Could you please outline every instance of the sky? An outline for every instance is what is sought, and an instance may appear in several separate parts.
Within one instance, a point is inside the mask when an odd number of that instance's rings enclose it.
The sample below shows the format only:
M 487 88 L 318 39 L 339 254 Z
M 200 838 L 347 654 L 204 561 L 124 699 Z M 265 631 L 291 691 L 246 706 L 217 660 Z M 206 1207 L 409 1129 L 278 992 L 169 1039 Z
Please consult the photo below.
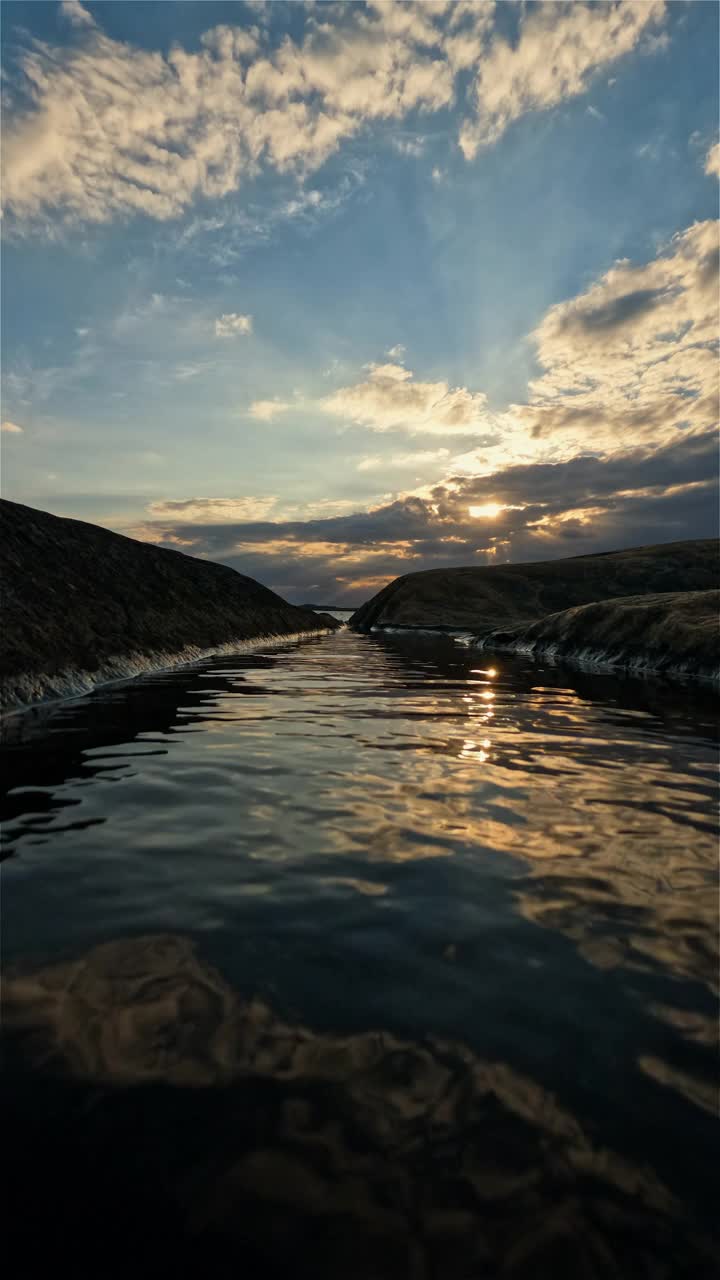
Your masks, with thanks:
M 297 602 L 357 605 L 397 575 L 423 569 L 551 558 L 717 534 L 718 300 L 718 5 L 704 0 L 635 3 L 299 2 L 12 2 L 2 3 L 2 494 L 6 498 L 231 565 Z

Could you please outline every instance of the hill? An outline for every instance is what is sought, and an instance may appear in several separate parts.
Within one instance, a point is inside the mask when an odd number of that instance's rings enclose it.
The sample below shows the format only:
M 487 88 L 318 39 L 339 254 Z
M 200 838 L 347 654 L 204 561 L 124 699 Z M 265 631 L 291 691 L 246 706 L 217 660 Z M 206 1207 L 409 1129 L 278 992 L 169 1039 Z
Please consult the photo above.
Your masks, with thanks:
M 85 522 L 59 517 L 2 499 L 0 503 L 0 569 L 2 620 L 0 651 L 0 689 L 4 709 L 86 690 L 101 682 L 190 659 L 213 649 L 267 637 L 318 632 L 340 624 L 289 604 L 271 590 L 231 568 L 139 542 Z
M 373 626 L 436 627 L 472 630 L 482 634 L 501 627 L 533 622 L 561 610 L 617 597 L 676 592 L 713 590 L 719 586 L 718 539 L 698 539 L 577 557 L 532 563 L 431 570 L 400 576 L 360 608 L 350 619 L 350 626 L 369 631 Z
M 574 607 L 548 615 L 538 621 L 492 632 L 479 640 L 480 646 L 494 651 L 522 653 L 534 658 L 594 665 L 638 673 L 648 671 L 668 675 L 718 681 L 720 677 L 720 646 L 719 642 L 720 591 L 691 591 L 684 592 L 627 596 Z

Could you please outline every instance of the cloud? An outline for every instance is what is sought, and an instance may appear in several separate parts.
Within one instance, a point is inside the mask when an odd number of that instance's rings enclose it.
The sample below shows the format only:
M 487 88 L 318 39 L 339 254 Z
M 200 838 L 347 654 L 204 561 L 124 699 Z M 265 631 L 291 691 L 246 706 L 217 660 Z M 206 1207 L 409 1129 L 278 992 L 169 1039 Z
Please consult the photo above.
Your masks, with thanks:
M 277 505 L 278 500 L 275 496 L 267 497 L 244 496 L 240 498 L 192 498 L 184 500 L 168 500 L 151 503 L 148 508 L 148 513 L 151 519 L 161 521 L 172 520 L 183 524 L 199 522 L 255 521 L 266 518 Z
M 5 419 L 0 425 L 0 432 L 11 434 L 19 434 L 23 432 L 23 428 L 14 422 Z
M 234 313 L 226 313 L 215 320 L 214 330 L 217 337 L 224 338 L 230 338 L 238 336 L 250 335 L 253 331 L 253 316 Z
M 519 431 L 567 453 L 580 451 L 590 439 L 599 450 L 632 438 L 657 443 L 689 430 L 705 430 L 717 420 L 717 355 L 718 223 L 709 219 L 678 233 L 657 257 L 643 265 L 620 261 L 585 292 L 548 310 L 533 336 L 543 373 L 530 383 L 528 403 L 514 406 L 496 419 L 503 432 Z
M 549 308 L 532 335 L 541 372 L 529 383 L 527 401 L 490 415 L 483 393 L 417 379 L 412 371 L 393 360 L 367 366 L 362 380 L 340 388 L 316 404 L 326 414 L 376 430 L 472 435 L 470 451 L 454 458 L 447 447 L 359 458 L 355 470 L 372 475 L 403 469 L 442 468 L 445 479 L 378 502 L 363 512 L 340 506 L 285 510 L 273 499 L 204 500 L 156 506 L 144 535 L 159 542 L 181 538 L 192 553 L 219 558 L 302 600 L 313 583 L 334 598 L 355 602 L 398 574 L 431 567 L 547 558 L 716 534 L 718 518 L 717 440 L 717 333 L 718 223 L 706 220 L 681 231 L 648 263 L 618 262 L 580 294 Z M 480 450 L 487 431 L 496 447 L 494 466 Z M 233 503 L 255 515 L 235 518 Z
M 258 400 L 254 402 L 249 406 L 248 413 L 254 418 L 261 421 L 271 421 L 277 416 L 292 408 L 291 402 L 280 400 L 282 399 L 269 399 L 267 400 Z
M 446 448 L 440 448 L 435 450 L 422 450 L 388 457 L 376 456 L 365 457 L 359 461 L 355 469 L 360 472 L 402 468 L 420 468 L 444 462 L 450 457 L 450 450 Z
M 480 148 L 497 142 L 509 125 L 528 112 L 549 109 L 586 91 L 594 74 L 633 50 L 651 26 L 663 21 L 666 11 L 664 0 L 650 0 L 646 3 L 616 3 L 544 3 L 527 12 L 521 21 L 519 37 L 514 45 L 502 38 L 497 38 L 478 67 L 473 90 L 475 113 L 465 121 L 460 134 L 460 145 L 466 158 L 472 158 Z
M 189 361 L 177 364 L 174 368 L 173 375 L 174 380 L 184 382 L 207 373 L 216 367 L 214 361 Z
M 87 9 L 83 7 L 79 0 L 61 0 L 60 9 L 62 16 L 74 26 L 94 27 L 96 24 L 94 19 Z
M 655 54 L 665 52 L 669 47 L 670 43 L 670 39 L 667 32 L 663 32 L 656 34 L 649 34 L 644 37 L 640 46 L 640 51 L 644 54 Z
M 225 269 L 237 264 L 247 253 L 259 244 L 268 244 L 279 231 L 290 222 L 305 231 L 314 229 L 323 221 L 335 215 L 351 201 L 363 187 L 366 176 L 366 166 L 355 159 L 337 181 L 325 183 L 322 190 L 297 184 L 292 196 L 258 209 L 249 203 L 244 207 L 226 201 L 213 216 L 195 216 L 172 232 L 165 231 L 158 247 L 174 253 L 181 251 L 186 259 L 188 255 L 202 259 L 218 272 L 217 279 L 225 283 L 238 283 L 240 277 Z M 184 280 L 180 287 L 190 287 Z
M 17 356 L 12 365 L 7 358 L 2 362 L 3 401 L 8 405 L 13 404 L 9 411 L 14 416 L 20 406 L 25 410 L 30 406 L 41 404 L 54 400 L 60 393 L 79 384 L 97 369 L 98 349 L 92 342 L 82 341 L 76 347 L 69 362 L 63 365 L 37 365 L 25 353 Z
M 175 45 L 165 54 L 105 36 L 78 0 L 67 0 L 62 10 L 77 29 L 77 39 L 59 47 L 36 39 L 21 55 L 19 93 L 4 109 L 3 196 L 11 227 L 48 226 L 48 214 L 73 222 L 102 222 L 139 213 L 162 221 L 178 217 L 195 199 L 225 197 L 266 168 L 303 177 L 316 170 L 344 143 L 375 122 L 397 122 L 442 111 L 465 93 L 463 77 L 471 72 L 471 105 L 459 136 L 466 157 L 499 139 L 508 125 L 528 111 L 543 110 L 584 91 L 594 72 L 630 52 L 665 13 L 663 1 L 586 4 L 546 3 L 521 17 L 519 40 L 513 47 L 493 28 L 494 4 L 403 3 L 323 6 L 322 12 L 306 9 L 302 35 L 274 44 L 267 28 L 220 25 L 207 31 L 192 51 Z M 416 155 L 424 134 L 397 139 L 399 148 Z M 310 210 L 313 202 L 301 194 L 287 216 Z
M 436 567 L 539 559 L 594 552 L 694 536 L 714 536 L 717 528 L 717 477 L 715 432 L 680 438 L 661 448 L 634 448 L 599 457 L 587 454 L 564 462 L 512 465 L 486 476 L 451 476 L 423 498 L 411 495 L 384 502 L 364 512 L 348 511 L 348 502 L 306 508 L 298 518 L 284 518 L 271 498 L 200 499 L 152 504 L 148 525 L 134 533 L 162 545 L 182 545 L 186 550 L 228 563 L 297 599 L 306 599 L 312 585 L 355 604 L 400 573 Z M 496 517 L 473 518 L 470 507 L 498 508 Z
M 417 158 L 424 154 L 426 141 L 424 137 L 420 136 L 416 138 L 392 137 L 390 141 L 393 148 L 398 154 L 410 157 Z
M 197 196 L 216 198 L 227 195 L 265 166 L 281 172 L 309 173 L 370 120 L 399 120 L 412 111 L 434 111 L 451 103 L 454 77 L 446 63 L 415 41 L 423 25 L 439 46 L 442 34 L 418 12 L 416 25 L 392 35 L 380 11 L 353 11 L 325 22 L 307 21 L 305 35 L 299 43 L 286 36 L 278 48 L 266 48 L 267 36 L 258 30 L 221 25 L 206 32 L 197 51 L 174 46 L 167 55 L 115 40 L 88 26 L 80 44 L 59 49 L 37 40 L 22 58 L 26 94 L 34 100 L 32 110 L 6 114 L 4 198 L 7 209 L 26 221 L 54 208 L 71 220 L 101 221 L 140 212 L 161 220 L 176 217 Z
M 341 388 L 319 402 L 319 407 L 326 413 L 370 428 L 375 431 L 400 430 L 431 433 L 476 433 L 489 423 L 485 394 L 471 392 L 465 388 L 450 388 L 447 382 L 416 382 L 411 371 L 398 364 L 369 365 L 369 375 L 365 381 Z
M 717 421 L 717 295 L 720 252 L 717 221 L 707 220 L 678 233 L 649 263 L 619 261 L 581 294 L 550 307 L 531 336 L 541 373 L 529 383 L 526 401 L 491 413 L 483 391 L 450 386 L 447 381 L 423 381 L 397 360 L 404 349 L 399 344 L 387 351 L 388 361 L 365 366 L 365 377 L 313 402 L 320 413 L 378 432 L 400 431 L 412 434 L 474 436 L 473 448 L 461 462 L 470 473 L 491 469 L 486 457 L 478 458 L 477 449 L 494 448 L 496 467 L 513 457 L 566 459 L 591 447 L 599 452 L 615 449 L 631 437 L 649 447 L 671 441 L 681 433 L 706 430 Z M 285 401 L 256 401 L 267 418 L 288 408 Z M 375 470 L 373 455 L 357 464 L 360 470 Z
M 160 316 L 168 314 L 172 308 L 174 300 L 163 294 L 155 292 L 147 299 L 134 305 L 124 306 L 115 317 L 113 324 L 113 330 L 116 336 L 121 336 L 131 333 L 149 322 L 155 322 Z
M 705 162 L 705 173 L 709 175 L 715 175 L 720 177 L 720 141 L 711 147 L 707 154 Z
M 619 330 L 623 326 L 634 323 L 638 317 L 648 313 L 662 302 L 664 289 L 655 287 L 622 292 L 589 306 L 583 306 L 579 300 L 571 308 L 567 308 L 564 315 L 558 315 L 556 328 L 560 331 L 575 332 L 582 338 L 601 331 Z

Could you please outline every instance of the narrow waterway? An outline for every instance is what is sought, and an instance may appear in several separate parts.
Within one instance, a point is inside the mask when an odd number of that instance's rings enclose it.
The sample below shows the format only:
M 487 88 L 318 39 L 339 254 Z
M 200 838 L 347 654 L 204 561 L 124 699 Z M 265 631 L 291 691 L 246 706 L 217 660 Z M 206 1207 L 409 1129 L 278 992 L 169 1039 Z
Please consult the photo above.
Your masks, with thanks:
M 12 718 L 5 729 L 3 912 L 7 1119 L 15 1212 L 30 1192 L 45 1244 L 72 1235 L 78 1269 L 119 1275 L 138 1240 L 150 1274 L 224 1274 L 298 1274 L 359 1277 L 695 1276 L 713 1273 L 713 1176 L 717 1158 L 717 702 L 708 691 L 573 672 L 470 652 L 447 638 L 361 635 L 347 632 L 215 659 Z M 83 1220 L 112 1231 L 122 1201 L 123 1236 L 101 1265 L 90 1238 L 77 1245 Z

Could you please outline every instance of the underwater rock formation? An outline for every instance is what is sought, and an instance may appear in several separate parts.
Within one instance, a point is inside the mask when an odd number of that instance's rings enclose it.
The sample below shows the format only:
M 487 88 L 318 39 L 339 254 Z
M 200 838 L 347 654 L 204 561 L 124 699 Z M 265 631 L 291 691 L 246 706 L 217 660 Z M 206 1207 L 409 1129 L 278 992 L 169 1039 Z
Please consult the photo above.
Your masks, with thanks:
M 155 935 L 102 944 L 80 958 L 5 977 L 3 996 L 6 1074 L 4 1131 L 8 1221 L 19 1234 L 28 1271 L 40 1253 L 63 1249 L 75 1275 L 127 1275 L 170 1276 L 198 1274 L 397 1280 L 469 1280 L 476 1277 L 696 1279 L 712 1273 L 718 1252 L 692 1214 L 649 1170 L 600 1145 L 573 1115 L 539 1084 L 503 1063 L 484 1060 L 466 1046 L 429 1037 L 415 1043 L 382 1030 L 340 1035 L 286 1023 L 260 999 L 245 999 L 197 955 L 192 941 L 178 935 Z M 28 1204 L 32 1209 L 33 1232 L 27 1232 Z

